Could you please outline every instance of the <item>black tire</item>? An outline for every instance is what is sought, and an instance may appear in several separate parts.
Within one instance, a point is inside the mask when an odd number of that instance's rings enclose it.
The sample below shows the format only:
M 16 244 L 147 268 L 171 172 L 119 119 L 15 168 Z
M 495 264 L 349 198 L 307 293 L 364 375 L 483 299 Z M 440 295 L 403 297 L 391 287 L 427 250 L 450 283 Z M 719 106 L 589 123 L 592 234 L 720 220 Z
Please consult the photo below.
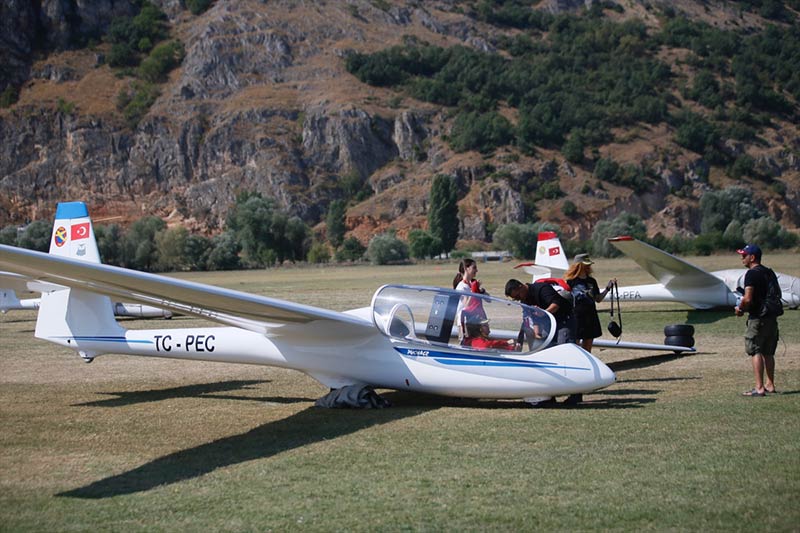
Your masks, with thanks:
M 668 337 L 675 336 L 680 336 L 693 337 L 695 330 L 693 326 L 688 324 L 676 324 L 672 325 L 665 326 L 664 331 L 664 335 Z
M 671 346 L 681 346 L 690 348 L 694 346 L 695 342 L 693 336 L 666 336 L 664 344 Z

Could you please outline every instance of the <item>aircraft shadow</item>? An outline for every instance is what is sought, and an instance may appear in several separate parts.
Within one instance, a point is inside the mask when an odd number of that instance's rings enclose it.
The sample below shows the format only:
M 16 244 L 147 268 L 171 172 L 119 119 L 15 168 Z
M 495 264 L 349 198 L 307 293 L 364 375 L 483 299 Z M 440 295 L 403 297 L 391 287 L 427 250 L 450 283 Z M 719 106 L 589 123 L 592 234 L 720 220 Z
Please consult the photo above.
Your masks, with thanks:
M 616 372 L 633 369 L 653 366 L 691 356 L 697 354 L 695 353 L 687 353 L 679 354 L 673 353 L 661 354 L 624 360 L 608 363 L 607 366 Z
M 263 402 L 284 403 L 292 403 L 315 400 L 311 398 L 300 398 L 278 397 L 271 398 L 227 395 L 221 395 L 220 393 L 238 390 L 246 390 L 263 383 L 268 383 L 270 380 L 233 380 L 211 383 L 190 385 L 165 389 L 159 389 L 139 391 L 104 392 L 98 393 L 115 397 L 98 400 L 75 404 L 72 406 L 118 407 L 142 403 L 146 403 L 178 398 L 196 398 L 201 397 L 213 399 L 228 399 Z
M 332 439 L 374 426 L 417 415 L 436 407 L 354 410 L 324 409 L 309 407 L 287 418 L 264 424 L 245 432 L 160 457 L 126 472 L 102 479 L 85 486 L 57 494 L 57 496 L 88 499 L 99 499 L 142 492 L 164 485 L 176 483 L 201 476 L 225 467 L 272 456 L 324 440 Z M 391 393 L 384 396 L 391 399 Z
M 717 309 L 705 310 L 685 309 L 665 310 L 661 309 L 657 310 L 640 310 L 627 310 L 626 313 L 635 314 L 643 313 L 644 314 L 651 314 L 656 313 L 670 317 L 664 324 L 690 324 L 694 325 L 703 324 L 710 324 L 733 316 L 733 309 Z

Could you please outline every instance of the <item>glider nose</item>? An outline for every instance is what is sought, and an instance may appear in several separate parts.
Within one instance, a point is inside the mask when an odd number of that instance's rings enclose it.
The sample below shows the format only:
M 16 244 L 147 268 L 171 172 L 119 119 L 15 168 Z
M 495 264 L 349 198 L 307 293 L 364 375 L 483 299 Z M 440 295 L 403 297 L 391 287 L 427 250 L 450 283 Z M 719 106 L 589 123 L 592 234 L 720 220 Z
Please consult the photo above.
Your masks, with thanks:
M 599 380 L 601 384 L 600 387 L 606 387 L 611 385 L 615 383 L 616 377 L 614 372 L 604 363 L 600 361 L 599 368 Z

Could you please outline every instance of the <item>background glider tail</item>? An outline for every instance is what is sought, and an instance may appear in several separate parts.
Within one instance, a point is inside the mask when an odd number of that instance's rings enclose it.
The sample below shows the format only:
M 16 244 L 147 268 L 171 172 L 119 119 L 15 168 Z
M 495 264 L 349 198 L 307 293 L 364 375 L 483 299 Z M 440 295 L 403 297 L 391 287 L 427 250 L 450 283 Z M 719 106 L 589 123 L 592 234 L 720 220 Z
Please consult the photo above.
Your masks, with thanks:
M 551 270 L 552 277 L 562 277 L 564 272 L 570 267 L 567 258 L 560 240 L 555 232 L 539 232 L 535 258 L 535 264 L 539 266 L 547 267 Z
M 14 290 L 8 289 L 0 288 L 0 312 L 5 313 L 10 310 L 22 309 L 22 305 Z
M 76 350 L 86 361 L 91 361 L 97 354 L 83 348 L 87 343 L 102 337 L 106 339 L 124 337 L 124 330 L 115 320 L 112 302 L 108 297 L 76 289 L 63 288 L 43 293 L 35 331 L 36 337 Z M 101 263 L 91 221 L 84 202 L 59 203 L 57 208 L 50 249 L 50 254 L 93 263 Z

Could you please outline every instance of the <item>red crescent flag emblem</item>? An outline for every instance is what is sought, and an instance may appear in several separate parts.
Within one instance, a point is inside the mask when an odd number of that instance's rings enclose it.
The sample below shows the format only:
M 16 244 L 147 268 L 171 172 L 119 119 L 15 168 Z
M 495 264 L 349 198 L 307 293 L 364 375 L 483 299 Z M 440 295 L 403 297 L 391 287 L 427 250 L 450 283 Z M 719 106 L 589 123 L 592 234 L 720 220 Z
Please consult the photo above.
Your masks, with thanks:
M 555 256 L 560 254 L 560 247 L 554 247 L 549 249 L 549 256 Z
M 89 237 L 89 222 L 79 224 L 71 226 L 71 239 L 74 240 L 84 239 Z

